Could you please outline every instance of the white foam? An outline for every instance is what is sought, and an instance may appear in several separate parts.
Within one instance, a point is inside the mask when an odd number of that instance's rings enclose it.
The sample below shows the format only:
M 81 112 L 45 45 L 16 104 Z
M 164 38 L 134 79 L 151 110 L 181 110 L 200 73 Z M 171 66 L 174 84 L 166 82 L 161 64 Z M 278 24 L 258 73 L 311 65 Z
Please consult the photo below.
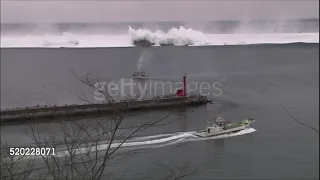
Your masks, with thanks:
M 129 35 L 116 36 L 110 35 L 80 35 L 82 36 L 77 35 L 73 36 L 73 40 L 78 41 L 78 45 L 74 46 L 75 45 L 69 46 L 65 44 L 70 41 L 70 37 L 67 35 L 63 35 L 59 36 L 55 35 L 40 36 L 34 35 L 28 35 L 24 36 L 1 36 L 1 48 L 12 47 L 49 47 L 51 46 L 43 46 L 49 42 L 60 42 L 55 44 L 50 48 L 69 47 L 77 47 L 81 48 L 88 47 L 128 47 L 133 46 L 130 39 Z
M 150 30 L 146 29 L 140 29 L 136 30 L 132 29 L 129 25 L 129 36 L 130 34 L 132 40 L 134 41 L 143 40 L 147 40 L 152 43 L 156 45 L 165 44 L 173 44 L 178 46 L 181 45 L 186 45 L 190 44 L 195 45 L 210 45 L 209 41 L 205 35 L 201 32 L 190 28 L 188 29 L 183 28 L 185 27 L 175 27 L 171 29 L 166 33 L 163 32 L 158 30 L 159 31 L 151 32 Z
M 44 36 L 36 35 L 1 35 L 1 48 L 10 47 L 80 47 L 129 47 L 133 46 L 133 40 L 145 39 L 157 45 L 161 43 L 179 45 L 192 44 L 196 46 L 217 45 L 234 45 L 257 44 L 272 43 L 276 44 L 300 42 L 309 43 L 319 43 L 319 33 L 279 33 L 257 34 L 205 34 L 199 31 L 190 28 L 186 29 L 182 27 L 178 28 L 172 28 L 166 33 L 158 30 L 153 32 L 147 29 L 138 29 L 136 30 L 129 27 L 128 34 L 120 35 L 113 35 L 109 34 L 101 35 L 91 35 L 89 34 L 85 35 L 81 34 L 63 33 L 60 35 L 50 35 L 48 34 Z
M 215 40 L 214 41 L 214 45 L 237 45 L 256 44 L 277 44 L 294 43 L 298 42 L 309 43 L 319 43 L 319 34 L 317 33 L 279 33 L 275 34 L 212 34 L 208 35 L 209 39 Z
M 159 138 L 169 136 L 171 136 L 178 133 L 171 133 L 169 134 L 162 134 L 149 136 L 137 137 L 130 139 L 133 141 L 141 141 L 151 139 Z
M 109 148 L 115 148 L 121 146 L 121 148 L 126 147 L 135 147 L 153 145 L 161 145 L 156 147 L 161 147 L 179 143 L 191 141 L 199 141 L 217 139 L 228 138 L 247 134 L 252 133 L 256 131 L 254 128 L 248 128 L 241 131 L 234 133 L 217 136 L 205 138 L 198 137 L 194 135 L 195 131 L 185 132 L 181 132 L 169 134 L 165 134 L 149 136 L 137 138 L 135 138 L 136 142 L 126 142 L 122 144 L 121 143 L 112 143 Z M 80 148 L 75 150 L 75 153 L 78 154 L 95 151 L 95 147 L 87 147 L 85 148 Z M 97 147 L 97 151 L 106 150 L 109 146 L 109 144 L 102 144 Z M 56 157 L 62 157 L 67 155 L 70 153 L 67 151 L 56 152 Z M 155 138 L 159 138 L 161 139 L 153 139 Z M 160 138 L 161 137 L 166 137 L 164 138 Z M 167 137 L 164 136 L 169 136 Z

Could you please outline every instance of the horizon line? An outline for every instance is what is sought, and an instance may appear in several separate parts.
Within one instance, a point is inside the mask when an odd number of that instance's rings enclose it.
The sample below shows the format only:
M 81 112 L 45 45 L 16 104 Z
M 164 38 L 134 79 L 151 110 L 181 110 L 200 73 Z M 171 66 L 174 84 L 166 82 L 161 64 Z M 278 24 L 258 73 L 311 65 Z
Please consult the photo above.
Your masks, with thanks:
M 107 22 L 37 22 L 4 22 L 6 23 L 0 22 L 1 25 L 18 24 L 28 24 L 32 25 L 36 24 L 39 25 L 58 24 L 118 24 L 137 23 L 182 23 L 192 23 L 211 22 L 242 22 L 245 20 L 203 20 L 197 21 L 193 20 L 189 21 L 177 21 L 179 20 L 173 21 L 163 21 L 160 20 L 156 21 L 135 21 Z M 272 18 L 274 19 L 258 19 L 246 20 L 245 22 L 264 21 L 319 21 L 319 18 L 308 18 L 284 19 L 278 19 Z

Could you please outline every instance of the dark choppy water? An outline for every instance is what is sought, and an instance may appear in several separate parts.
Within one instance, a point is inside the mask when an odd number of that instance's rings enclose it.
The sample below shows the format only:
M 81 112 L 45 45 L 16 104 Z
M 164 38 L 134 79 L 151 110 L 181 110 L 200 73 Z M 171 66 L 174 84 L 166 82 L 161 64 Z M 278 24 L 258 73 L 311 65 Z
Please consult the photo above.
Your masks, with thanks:
M 281 108 L 281 103 L 297 118 L 315 127 L 319 128 L 319 44 L 293 44 L 289 45 L 230 46 L 220 47 L 186 47 L 122 48 L 64 49 L 9 49 L 1 49 L 1 108 L 11 107 L 20 105 L 80 103 L 69 89 L 91 93 L 75 80 L 68 70 L 70 67 L 80 74 L 93 71 L 98 72 L 101 77 L 112 79 L 130 76 L 135 71 L 138 60 L 142 53 L 147 51 L 153 54 L 144 67 L 149 76 L 178 78 L 186 71 L 189 75 L 189 81 L 206 82 L 221 82 L 222 96 L 210 96 L 217 102 L 205 106 L 179 109 L 179 113 L 169 118 L 180 120 L 178 122 L 164 127 L 158 127 L 147 131 L 142 135 L 149 135 L 199 130 L 204 126 L 206 121 L 215 116 L 222 116 L 228 119 L 236 120 L 248 117 L 254 117 L 256 121 L 253 127 L 258 131 L 251 134 L 222 140 L 213 140 L 194 142 L 187 142 L 161 148 L 150 149 L 144 153 L 132 154 L 118 160 L 117 164 L 109 170 L 115 173 L 115 178 L 120 176 L 124 179 L 146 179 L 158 178 L 160 170 L 156 163 L 165 163 L 171 165 L 182 165 L 187 162 L 192 166 L 201 165 L 200 169 L 186 179 L 314 179 L 319 179 L 319 136 L 315 132 L 292 121 Z M 2 140 L 7 140 L 11 145 L 28 144 L 29 140 L 20 132 L 19 128 L 25 128 L 24 124 L 23 125 L 2 126 L 1 136 Z M 139 117 L 133 118 L 131 122 L 140 121 Z

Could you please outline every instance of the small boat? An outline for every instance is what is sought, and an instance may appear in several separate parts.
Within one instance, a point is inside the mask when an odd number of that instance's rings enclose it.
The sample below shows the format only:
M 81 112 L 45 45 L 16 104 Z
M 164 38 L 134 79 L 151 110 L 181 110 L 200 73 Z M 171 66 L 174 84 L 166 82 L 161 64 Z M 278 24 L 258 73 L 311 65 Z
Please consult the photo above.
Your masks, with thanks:
M 144 71 L 140 71 L 138 72 L 134 72 L 132 76 L 132 78 L 137 79 L 146 79 L 147 78 Z
M 196 136 L 203 137 L 209 137 L 232 133 L 240 131 L 245 129 L 251 127 L 251 125 L 255 120 L 251 118 L 247 119 L 234 123 L 229 122 L 224 120 L 222 117 L 218 117 L 213 123 L 208 122 L 211 124 L 204 130 L 202 130 L 195 133 Z

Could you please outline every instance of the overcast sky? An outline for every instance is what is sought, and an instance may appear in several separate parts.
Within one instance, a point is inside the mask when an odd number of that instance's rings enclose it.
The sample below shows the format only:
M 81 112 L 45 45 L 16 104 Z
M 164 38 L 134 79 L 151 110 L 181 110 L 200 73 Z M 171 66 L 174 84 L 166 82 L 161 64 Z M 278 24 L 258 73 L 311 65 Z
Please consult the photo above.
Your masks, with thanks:
M 303 0 L 299 1 L 295 0 L 288 1 L 280 0 L 253 0 L 249 1 L 239 0 L 229 1 L 231 0 L 209 1 L 161 1 L 127 1 L 123 2 L 115 1 L 78 1 L 62 0 L 58 1 L 46 0 L 30 1 L 32 0 L 19 1 L 9 0 L 1 1 L 1 23 L 19 23 L 23 22 L 28 23 L 46 23 L 69 22 L 120 22 L 143 21 L 195 21 L 218 20 L 239 20 L 262 19 L 278 19 L 315 18 L 319 18 L 319 0 Z

